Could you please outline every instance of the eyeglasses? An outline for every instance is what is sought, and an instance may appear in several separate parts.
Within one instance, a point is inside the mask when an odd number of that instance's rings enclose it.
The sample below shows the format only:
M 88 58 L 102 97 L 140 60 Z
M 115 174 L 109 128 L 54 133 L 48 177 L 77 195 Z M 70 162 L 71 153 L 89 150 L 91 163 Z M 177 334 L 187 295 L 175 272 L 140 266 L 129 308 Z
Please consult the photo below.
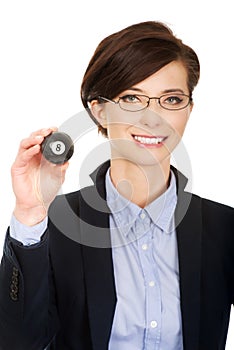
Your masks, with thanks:
M 157 100 L 159 105 L 164 109 L 174 111 L 183 109 L 187 107 L 192 101 L 192 97 L 188 95 L 180 93 L 175 93 L 171 94 L 165 94 L 159 97 L 150 97 L 143 95 L 132 95 L 130 94 L 119 97 L 117 101 L 112 100 L 105 97 L 99 96 L 98 98 L 111 103 L 118 104 L 121 109 L 127 111 L 131 112 L 135 112 L 143 110 L 147 108 L 150 104 L 150 100 L 154 99 Z

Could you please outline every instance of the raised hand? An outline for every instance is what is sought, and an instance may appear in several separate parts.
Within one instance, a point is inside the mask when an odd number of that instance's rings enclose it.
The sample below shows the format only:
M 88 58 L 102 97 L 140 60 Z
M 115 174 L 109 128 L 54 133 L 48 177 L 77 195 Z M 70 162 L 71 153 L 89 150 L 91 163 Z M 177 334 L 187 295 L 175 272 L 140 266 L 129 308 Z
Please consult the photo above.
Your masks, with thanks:
M 41 149 L 41 144 L 46 136 L 58 129 L 56 128 L 49 128 L 47 129 L 43 129 L 33 132 L 29 137 L 22 140 L 19 147 L 18 153 L 11 169 L 13 190 L 16 198 L 16 202 L 14 212 L 15 217 L 21 222 L 26 225 L 32 226 L 43 220 L 47 214 L 48 208 L 58 192 L 65 178 L 65 174 L 68 167 L 68 162 L 62 165 L 56 165 L 49 162 L 42 156 Z

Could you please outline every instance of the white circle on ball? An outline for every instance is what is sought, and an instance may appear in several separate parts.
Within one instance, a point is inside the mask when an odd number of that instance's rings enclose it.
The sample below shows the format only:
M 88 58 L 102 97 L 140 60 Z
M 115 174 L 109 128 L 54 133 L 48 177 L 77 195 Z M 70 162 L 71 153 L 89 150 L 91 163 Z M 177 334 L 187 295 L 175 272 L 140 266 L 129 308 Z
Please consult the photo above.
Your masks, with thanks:
M 50 143 L 50 147 L 52 151 L 55 155 L 60 155 L 64 153 L 65 149 L 66 148 L 64 143 L 60 141 L 55 141 Z

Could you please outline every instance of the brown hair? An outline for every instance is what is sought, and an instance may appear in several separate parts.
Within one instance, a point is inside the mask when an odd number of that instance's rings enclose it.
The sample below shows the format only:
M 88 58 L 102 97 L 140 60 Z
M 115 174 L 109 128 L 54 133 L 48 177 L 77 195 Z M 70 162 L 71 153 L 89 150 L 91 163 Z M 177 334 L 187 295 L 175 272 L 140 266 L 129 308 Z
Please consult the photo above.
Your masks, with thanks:
M 84 107 L 89 108 L 87 103 L 102 96 L 112 99 L 117 96 L 123 91 L 142 81 L 171 62 L 177 60 L 183 63 L 187 71 L 187 82 L 190 96 L 199 79 L 200 69 L 199 61 L 197 56 L 193 49 L 186 45 L 174 35 L 171 29 L 161 22 L 148 21 L 132 25 L 107 37 L 100 42 L 91 59 L 84 75 L 81 87 L 81 96 Z M 97 125 L 104 136 L 107 136 L 106 130 L 101 125 Z M 89 115 L 97 122 L 88 108 Z

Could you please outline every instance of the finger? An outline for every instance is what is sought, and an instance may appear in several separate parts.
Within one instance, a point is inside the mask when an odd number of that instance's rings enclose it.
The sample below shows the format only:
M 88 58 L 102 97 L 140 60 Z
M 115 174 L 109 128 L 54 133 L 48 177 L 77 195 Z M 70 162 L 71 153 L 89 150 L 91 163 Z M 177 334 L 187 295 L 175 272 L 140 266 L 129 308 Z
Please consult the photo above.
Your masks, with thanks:
M 45 138 L 41 135 L 35 135 L 37 136 L 32 136 L 28 138 L 22 140 L 20 144 L 19 151 L 24 151 L 34 146 L 34 145 L 38 145 L 42 143 L 44 139 Z
M 69 162 L 67 162 L 61 165 L 61 170 L 64 174 L 66 172 L 69 166 Z
M 48 128 L 43 128 L 38 130 L 31 133 L 30 137 L 34 137 L 39 135 L 45 137 L 52 133 L 53 132 L 57 131 L 58 129 L 57 127 L 53 126 Z
M 53 169 L 54 167 L 53 174 L 54 176 L 61 179 L 62 181 L 63 182 L 65 178 L 66 172 L 69 166 L 69 162 L 65 162 L 67 163 L 61 164 L 63 165 L 59 164 L 58 165 L 52 164 Z
M 12 167 L 13 169 L 17 168 L 21 168 L 27 166 L 29 161 L 36 155 L 38 155 L 40 152 L 40 145 L 37 144 L 29 148 L 23 152 L 19 153 L 16 158 Z
M 53 163 L 46 159 L 47 158 L 42 157 L 41 160 L 41 164 L 44 165 L 42 164 L 47 164 L 50 168 L 55 169 L 56 169 L 60 172 L 66 172 L 66 171 L 69 166 L 69 162 L 67 160 L 66 162 L 61 164 L 57 164 Z
M 41 129 L 31 133 L 30 137 L 23 139 L 20 144 L 20 149 L 21 151 L 29 148 L 37 144 L 41 144 L 46 136 L 57 130 L 57 127 L 50 127 L 52 128 L 47 128 Z

